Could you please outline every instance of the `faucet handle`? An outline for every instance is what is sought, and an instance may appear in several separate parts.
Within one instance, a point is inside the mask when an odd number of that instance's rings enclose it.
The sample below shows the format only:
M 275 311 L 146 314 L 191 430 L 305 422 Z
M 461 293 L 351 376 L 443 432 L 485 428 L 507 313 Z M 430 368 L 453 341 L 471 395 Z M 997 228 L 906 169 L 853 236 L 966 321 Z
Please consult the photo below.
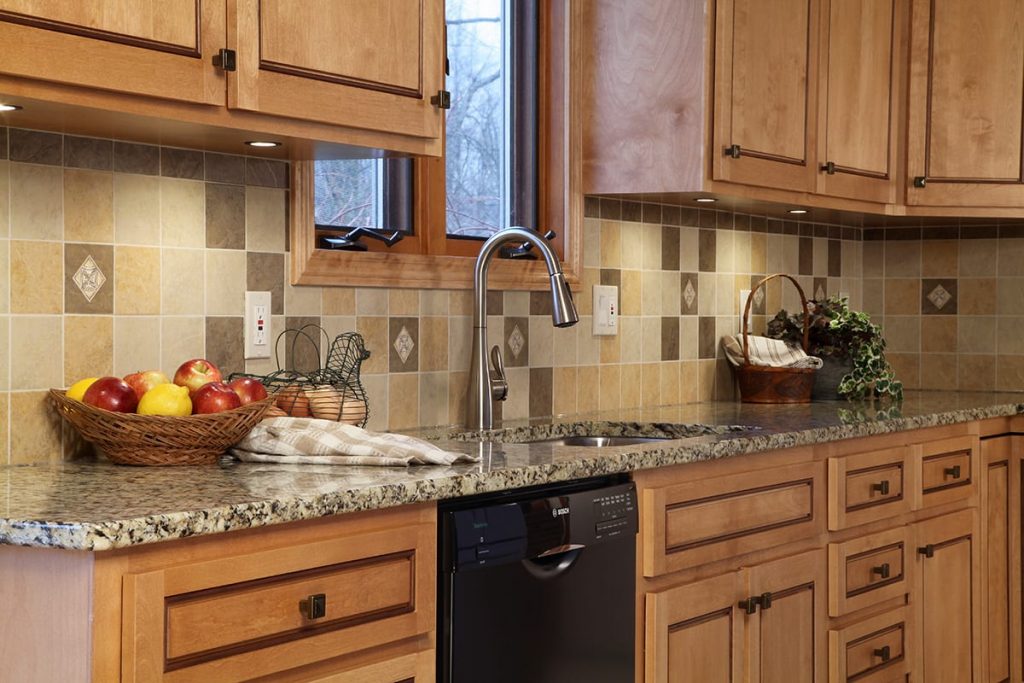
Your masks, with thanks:
M 490 356 L 493 369 L 493 373 L 489 373 L 491 390 L 493 400 L 498 400 L 502 401 L 507 398 L 508 386 L 503 362 L 500 347 L 496 345 L 492 347 Z

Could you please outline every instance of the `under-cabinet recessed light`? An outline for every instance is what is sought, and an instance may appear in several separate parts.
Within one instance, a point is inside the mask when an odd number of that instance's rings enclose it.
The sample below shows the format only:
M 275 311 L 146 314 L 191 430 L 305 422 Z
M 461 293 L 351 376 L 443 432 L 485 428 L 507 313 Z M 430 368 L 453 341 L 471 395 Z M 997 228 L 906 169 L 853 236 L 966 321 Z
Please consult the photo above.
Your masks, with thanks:
M 272 141 L 252 140 L 254 141 L 246 141 L 245 144 L 252 147 L 264 148 L 268 148 L 279 147 L 283 143 Z
M 806 214 L 808 210 L 804 209 L 792 209 L 788 210 L 789 215 L 790 214 L 799 215 Z
M 715 198 L 711 197 L 699 197 L 694 200 L 699 203 L 713 203 L 719 201 Z
M 0 113 L 21 110 L 23 106 L 11 104 L 0 103 Z

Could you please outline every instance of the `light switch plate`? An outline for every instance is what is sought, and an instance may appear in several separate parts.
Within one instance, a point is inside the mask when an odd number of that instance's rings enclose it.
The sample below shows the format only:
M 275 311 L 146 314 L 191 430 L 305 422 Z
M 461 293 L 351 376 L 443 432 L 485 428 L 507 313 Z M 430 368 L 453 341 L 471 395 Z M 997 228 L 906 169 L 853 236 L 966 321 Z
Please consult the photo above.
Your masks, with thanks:
M 612 336 L 617 335 L 619 310 L 618 293 L 618 286 L 593 285 L 593 336 Z
M 245 296 L 244 345 L 244 359 L 270 358 L 271 321 L 271 292 L 248 291 Z

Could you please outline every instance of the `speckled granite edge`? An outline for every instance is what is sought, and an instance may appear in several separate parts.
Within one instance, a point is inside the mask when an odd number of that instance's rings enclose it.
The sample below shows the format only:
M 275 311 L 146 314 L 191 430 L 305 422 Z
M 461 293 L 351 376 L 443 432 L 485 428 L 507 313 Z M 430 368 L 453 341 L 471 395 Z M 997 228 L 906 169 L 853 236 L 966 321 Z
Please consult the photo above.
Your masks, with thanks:
M 1024 404 L 1016 403 L 961 409 L 918 416 L 817 427 L 800 430 L 771 432 L 749 431 L 697 437 L 669 443 L 591 450 L 579 449 L 579 457 L 557 462 L 509 467 L 492 471 L 453 472 L 449 475 L 341 489 L 324 494 L 296 496 L 220 507 L 119 519 L 96 523 L 0 518 L 0 544 L 97 551 L 324 517 L 330 515 L 376 509 L 590 477 L 728 457 L 780 449 L 1014 415 L 1024 414 Z

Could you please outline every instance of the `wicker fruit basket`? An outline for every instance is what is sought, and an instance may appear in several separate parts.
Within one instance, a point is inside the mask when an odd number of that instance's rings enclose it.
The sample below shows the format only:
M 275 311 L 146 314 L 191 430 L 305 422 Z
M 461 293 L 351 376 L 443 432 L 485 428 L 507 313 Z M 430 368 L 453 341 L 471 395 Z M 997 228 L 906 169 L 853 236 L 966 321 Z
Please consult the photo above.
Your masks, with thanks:
M 85 440 L 93 444 L 113 463 L 127 465 L 162 466 L 209 464 L 214 462 L 230 447 L 242 439 L 262 418 L 273 403 L 272 397 L 234 409 L 217 413 L 177 417 L 142 415 L 111 412 L 66 397 L 64 390 L 50 389 L 49 396 L 59 414 L 73 426 Z
M 800 297 L 804 319 L 802 341 L 802 347 L 806 353 L 808 348 L 810 319 L 808 302 L 797 280 L 788 274 L 780 273 L 768 276 L 760 281 L 750 292 L 747 298 L 742 317 L 742 345 L 744 364 L 736 369 L 742 402 L 776 404 L 799 403 L 810 403 L 817 370 L 817 368 L 771 367 L 751 364 L 749 356 L 749 317 L 754 293 L 772 279 L 779 278 L 788 279 L 795 287 Z

